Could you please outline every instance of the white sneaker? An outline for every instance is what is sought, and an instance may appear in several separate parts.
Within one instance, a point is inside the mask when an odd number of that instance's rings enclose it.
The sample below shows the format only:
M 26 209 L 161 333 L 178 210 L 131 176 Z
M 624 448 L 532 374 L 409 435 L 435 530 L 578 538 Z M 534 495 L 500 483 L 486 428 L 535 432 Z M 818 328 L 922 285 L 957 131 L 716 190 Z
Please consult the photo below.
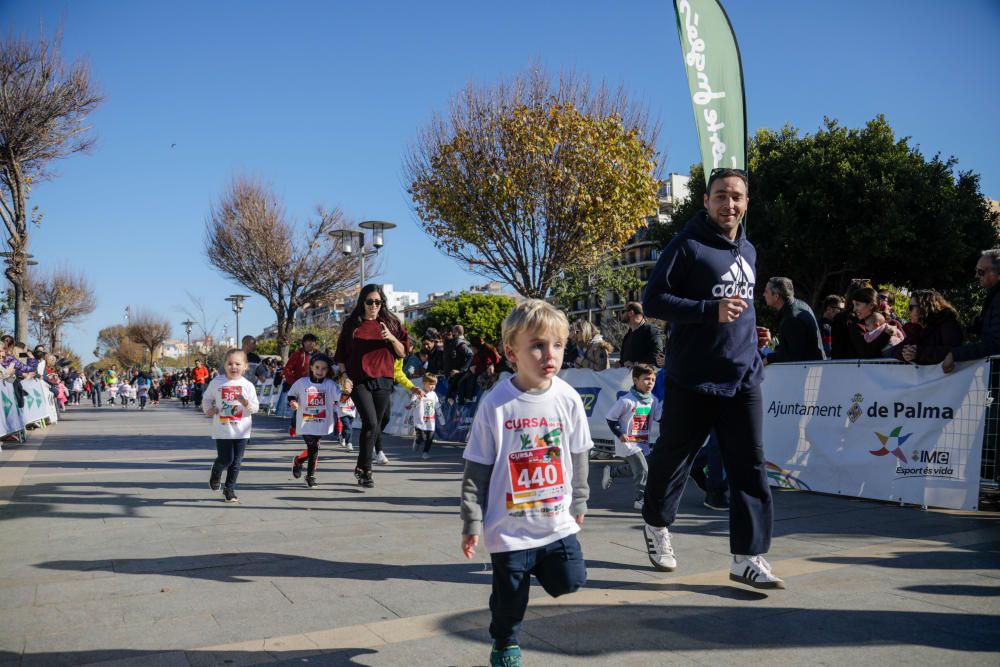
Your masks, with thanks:
M 647 524 L 644 527 L 644 535 L 648 557 L 655 569 L 662 571 L 674 571 L 677 565 L 667 527 L 654 527 Z
M 772 573 L 770 564 L 761 555 L 749 556 L 740 556 L 734 555 L 730 571 L 730 579 L 759 589 L 785 589 L 784 582 Z
M 611 464 L 609 464 L 604 466 L 602 472 L 601 487 L 606 490 L 610 488 L 613 483 L 613 479 L 611 475 Z
M 389 464 L 389 460 L 384 452 L 378 452 L 374 462 L 378 464 L 384 465 Z
M 431 458 L 429 452 L 424 452 L 421 457 L 423 460 L 427 460 Z
M 634 500 L 633 508 L 640 511 L 644 508 L 644 499 L 639 499 L 635 501 Z
M 418 451 L 418 442 L 415 438 L 412 443 L 411 450 L 414 452 Z
M 355 451 L 351 442 L 347 442 L 344 446 L 346 451 L 350 452 Z

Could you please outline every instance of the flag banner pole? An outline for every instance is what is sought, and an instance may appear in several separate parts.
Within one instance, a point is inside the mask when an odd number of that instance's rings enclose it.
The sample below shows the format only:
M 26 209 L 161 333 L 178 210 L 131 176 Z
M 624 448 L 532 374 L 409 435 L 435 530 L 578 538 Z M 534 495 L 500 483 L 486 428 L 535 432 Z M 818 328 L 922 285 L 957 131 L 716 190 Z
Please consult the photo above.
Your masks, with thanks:
M 677 24 L 699 139 L 706 183 L 712 170 L 718 168 L 747 169 L 747 130 L 745 98 L 741 58 L 732 26 L 719 0 L 674 0 Z

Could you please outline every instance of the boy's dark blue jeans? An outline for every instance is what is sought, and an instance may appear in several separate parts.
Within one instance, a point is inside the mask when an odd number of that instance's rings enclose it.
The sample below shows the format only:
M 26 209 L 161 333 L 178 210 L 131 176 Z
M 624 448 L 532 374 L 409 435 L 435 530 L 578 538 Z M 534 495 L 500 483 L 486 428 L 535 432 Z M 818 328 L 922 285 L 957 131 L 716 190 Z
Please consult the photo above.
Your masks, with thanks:
M 585 562 L 579 542 L 575 534 L 538 548 L 491 554 L 493 570 L 492 593 L 490 599 L 491 621 L 490 634 L 499 649 L 518 642 L 518 635 L 529 600 L 530 577 L 533 573 L 548 594 L 555 597 L 574 592 L 585 584 L 587 575 Z
M 245 450 L 250 439 L 216 439 L 217 457 L 213 465 L 213 473 L 221 475 L 222 471 L 226 471 L 226 478 L 223 487 L 233 490 L 236 484 Z

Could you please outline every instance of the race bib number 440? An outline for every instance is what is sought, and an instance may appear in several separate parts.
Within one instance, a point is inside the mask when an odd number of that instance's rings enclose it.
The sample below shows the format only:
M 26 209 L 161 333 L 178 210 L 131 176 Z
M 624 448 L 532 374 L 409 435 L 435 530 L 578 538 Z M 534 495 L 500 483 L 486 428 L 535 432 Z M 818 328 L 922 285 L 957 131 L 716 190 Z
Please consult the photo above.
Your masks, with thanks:
M 565 495 L 564 470 L 560 447 L 544 447 L 513 452 L 507 457 L 510 475 L 512 499 L 517 504 L 541 500 Z

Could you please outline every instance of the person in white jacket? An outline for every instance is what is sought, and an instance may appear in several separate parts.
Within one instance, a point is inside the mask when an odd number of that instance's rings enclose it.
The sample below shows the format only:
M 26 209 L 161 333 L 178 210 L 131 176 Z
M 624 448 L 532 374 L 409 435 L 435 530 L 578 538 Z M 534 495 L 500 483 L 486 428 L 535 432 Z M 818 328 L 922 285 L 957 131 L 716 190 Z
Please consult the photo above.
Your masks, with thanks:
M 633 507 L 642 510 L 648 471 L 646 457 L 650 451 L 649 441 L 650 425 L 661 418 L 663 404 L 651 394 L 655 381 L 656 369 L 649 365 L 640 363 L 632 366 L 631 373 L 633 385 L 631 390 L 619 398 L 606 415 L 609 428 L 616 437 L 615 454 L 625 459 L 625 463 L 605 466 L 602 475 L 602 488 L 609 489 L 614 478 L 632 474 L 634 485 Z
M 252 415 L 258 411 L 259 403 L 254 385 L 243 377 L 247 364 L 246 354 L 241 349 L 231 349 L 227 352 L 224 364 L 225 375 L 219 375 L 210 382 L 203 395 L 202 408 L 205 415 L 213 418 L 212 436 L 216 443 L 217 457 L 212 467 L 209 483 L 211 490 L 219 490 L 223 470 L 227 471 L 223 487 L 224 502 L 231 503 L 238 502 L 235 487 L 241 464 L 252 430 Z

